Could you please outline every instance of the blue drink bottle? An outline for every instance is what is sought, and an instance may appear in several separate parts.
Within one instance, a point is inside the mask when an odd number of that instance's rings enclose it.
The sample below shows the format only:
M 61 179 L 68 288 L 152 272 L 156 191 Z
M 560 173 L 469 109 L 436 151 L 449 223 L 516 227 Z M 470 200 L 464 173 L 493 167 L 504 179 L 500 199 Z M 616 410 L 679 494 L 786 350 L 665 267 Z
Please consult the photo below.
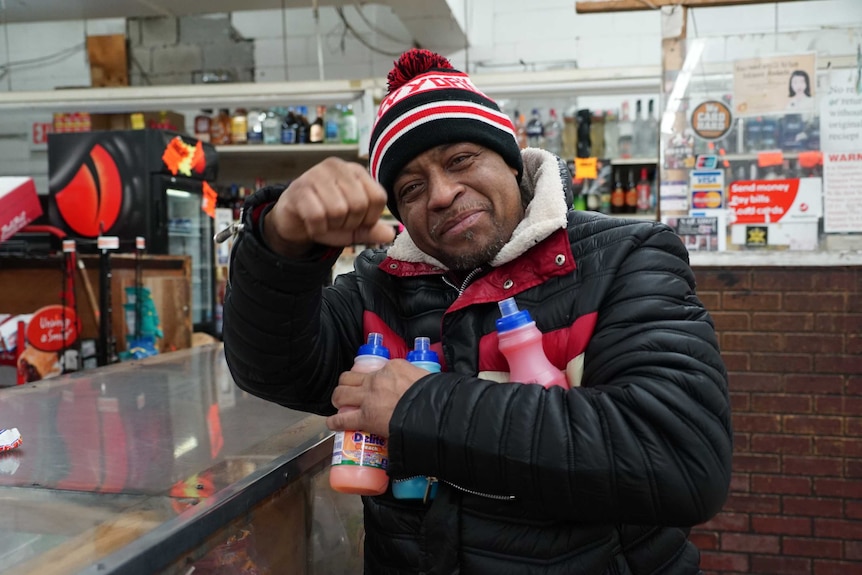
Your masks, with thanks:
M 413 499 L 420 500 L 433 499 L 437 492 L 438 484 L 436 478 L 419 476 L 403 479 L 393 480 L 392 485 L 393 496 L 398 499 Z M 414 341 L 414 350 L 408 352 L 407 360 L 415 365 L 433 373 L 441 372 L 438 354 L 430 349 L 430 339 L 426 337 L 417 337 Z

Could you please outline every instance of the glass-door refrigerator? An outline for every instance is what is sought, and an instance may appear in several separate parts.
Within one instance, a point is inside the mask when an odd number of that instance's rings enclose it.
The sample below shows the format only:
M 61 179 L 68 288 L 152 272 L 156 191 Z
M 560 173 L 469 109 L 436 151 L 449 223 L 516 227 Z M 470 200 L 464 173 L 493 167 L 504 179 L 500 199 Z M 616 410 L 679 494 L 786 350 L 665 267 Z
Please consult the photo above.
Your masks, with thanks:
M 215 282 L 213 246 L 215 195 L 213 188 L 217 173 L 217 153 L 212 145 L 176 132 L 161 130 L 130 130 L 51 134 L 48 141 L 49 186 L 48 221 L 78 241 L 78 250 L 96 252 L 95 241 L 99 235 L 120 237 L 120 252 L 134 252 L 136 236 L 145 237 L 147 254 L 190 255 L 192 282 L 192 320 L 194 330 L 216 335 L 215 316 Z

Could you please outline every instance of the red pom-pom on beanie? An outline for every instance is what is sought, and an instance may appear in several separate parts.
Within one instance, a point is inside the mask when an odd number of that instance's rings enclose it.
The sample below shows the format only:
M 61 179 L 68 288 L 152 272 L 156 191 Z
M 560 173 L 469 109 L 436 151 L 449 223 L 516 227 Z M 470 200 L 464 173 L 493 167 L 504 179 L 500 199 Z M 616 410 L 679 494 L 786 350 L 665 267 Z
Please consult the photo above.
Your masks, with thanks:
M 453 70 L 452 66 L 448 59 L 436 53 L 426 49 L 412 49 L 403 53 L 398 60 L 394 62 L 394 66 L 387 76 L 389 93 L 396 90 L 415 77 L 434 69 L 442 69 Z

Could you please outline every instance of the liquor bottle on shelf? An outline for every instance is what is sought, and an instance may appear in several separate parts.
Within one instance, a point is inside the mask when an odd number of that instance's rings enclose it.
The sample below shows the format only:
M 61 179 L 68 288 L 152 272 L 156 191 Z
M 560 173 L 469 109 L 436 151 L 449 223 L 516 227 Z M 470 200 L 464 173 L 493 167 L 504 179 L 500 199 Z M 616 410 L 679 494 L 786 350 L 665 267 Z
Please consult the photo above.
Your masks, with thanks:
M 265 116 L 265 112 L 254 108 L 248 110 L 247 119 L 247 144 L 263 144 L 263 119 Z
M 291 105 L 283 117 L 281 125 L 280 138 L 280 142 L 283 144 L 295 144 L 297 141 L 297 132 L 298 124 L 294 108 Z
M 194 119 L 194 135 L 196 139 L 205 142 L 210 142 L 210 136 L 212 121 L 212 109 L 202 109 L 200 114 L 197 115 Z
M 576 157 L 585 158 L 592 157 L 595 150 L 593 146 L 592 116 L 589 109 L 582 109 L 577 111 L 577 130 Z M 598 151 L 594 155 L 599 156 Z
M 622 181 L 620 170 L 616 170 L 615 175 L 615 185 L 611 194 L 610 201 L 610 214 L 620 214 L 625 213 L 626 207 L 626 193 Z
M 645 147 L 643 157 L 650 158 L 658 158 L 659 136 L 659 127 L 658 120 L 655 114 L 654 103 L 654 99 L 649 99 L 648 106 L 645 131 Z
M 283 114 L 278 109 L 272 108 L 266 112 L 266 115 L 263 121 L 263 144 L 277 144 L 282 143 L 281 135 L 282 129 Z
M 310 124 L 307 118 L 308 112 L 307 106 L 302 105 L 296 107 L 296 120 L 297 124 L 296 139 L 296 144 L 307 144 L 309 140 L 309 130 Z
M 636 213 L 637 209 L 638 197 L 637 185 L 634 176 L 633 170 L 628 170 L 628 185 L 625 192 L 625 206 L 624 213 Z
M 545 138 L 545 149 L 550 152 L 559 156 L 563 155 L 562 132 L 562 125 L 560 122 L 555 109 L 551 108 L 549 111 L 549 119 L 544 128 Z
M 518 144 L 521 149 L 528 147 L 528 138 L 526 130 L 526 117 L 516 109 L 514 112 L 514 123 Z
M 210 142 L 215 145 L 231 144 L 230 129 L 231 122 L 228 108 L 222 108 L 213 120 L 211 124 L 210 137 Z
M 633 151 L 633 124 L 630 118 L 629 107 L 629 102 L 625 100 L 622 104 L 622 111 L 618 126 L 618 148 L 619 158 L 627 159 L 632 157 Z
M 341 142 L 344 144 L 354 144 L 358 143 L 358 122 L 353 110 L 352 105 L 348 104 L 342 109 L 341 128 Z
M 648 172 L 647 168 L 642 168 L 640 174 L 640 179 L 637 184 L 637 213 L 643 214 L 651 212 L 652 199 L 651 188 L 648 176 Z
M 562 136 L 563 156 L 567 159 L 572 159 L 576 156 L 577 146 L 577 128 L 576 107 L 572 106 L 565 111 L 563 119 L 563 132 Z
M 609 110 L 605 112 L 603 129 L 604 131 L 604 152 L 603 157 L 610 159 L 615 159 L 619 157 L 619 130 L 618 117 L 615 111 Z
M 599 158 L 603 158 L 607 157 L 606 150 L 606 145 L 604 135 L 604 123 L 605 119 L 602 111 L 597 110 L 592 113 L 590 120 L 590 136 L 591 152 L 590 156 Z
M 326 113 L 326 107 L 323 105 L 317 105 L 315 120 L 311 123 L 309 131 L 309 143 L 322 143 L 325 138 L 325 131 L 324 120 Z
M 544 147 L 544 125 L 538 108 L 533 108 L 531 114 L 529 121 L 527 123 L 526 128 L 527 142 L 529 147 L 542 148 Z
M 324 119 L 324 142 L 330 144 L 339 143 L 341 139 L 340 137 L 341 125 L 341 106 L 338 105 L 328 107 Z
M 643 117 L 642 100 L 638 99 L 635 106 L 635 113 L 632 125 L 633 130 L 632 147 L 632 155 L 635 157 L 645 157 L 647 154 L 646 145 L 647 147 L 646 121 Z
M 247 112 L 245 108 L 237 108 L 231 116 L 231 142 L 234 144 L 246 144 L 247 142 L 248 127 L 247 120 Z

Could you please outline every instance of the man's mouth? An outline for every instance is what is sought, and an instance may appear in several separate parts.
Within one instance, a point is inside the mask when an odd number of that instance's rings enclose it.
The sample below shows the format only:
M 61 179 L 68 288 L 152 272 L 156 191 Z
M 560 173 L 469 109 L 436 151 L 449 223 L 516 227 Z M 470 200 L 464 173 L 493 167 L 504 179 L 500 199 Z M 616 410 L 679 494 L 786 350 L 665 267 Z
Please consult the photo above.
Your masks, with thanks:
M 462 211 L 441 224 L 438 229 L 438 235 L 441 237 L 448 235 L 460 234 L 468 230 L 476 223 L 484 211 L 479 209 Z

